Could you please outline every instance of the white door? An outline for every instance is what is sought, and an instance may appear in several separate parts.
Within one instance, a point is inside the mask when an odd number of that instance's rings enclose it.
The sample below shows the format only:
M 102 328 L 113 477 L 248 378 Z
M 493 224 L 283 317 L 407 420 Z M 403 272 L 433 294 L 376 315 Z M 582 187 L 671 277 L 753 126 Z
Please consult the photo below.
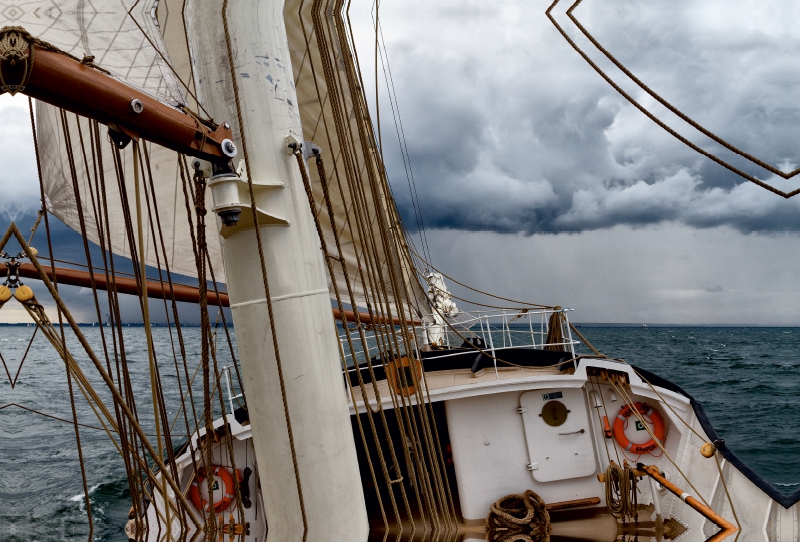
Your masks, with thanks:
M 530 469 L 535 482 L 549 482 L 591 476 L 596 473 L 597 464 L 591 437 L 591 428 L 582 389 L 578 388 L 538 390 L 523 393 L 520 397 L 520 406 L 530 461 Z

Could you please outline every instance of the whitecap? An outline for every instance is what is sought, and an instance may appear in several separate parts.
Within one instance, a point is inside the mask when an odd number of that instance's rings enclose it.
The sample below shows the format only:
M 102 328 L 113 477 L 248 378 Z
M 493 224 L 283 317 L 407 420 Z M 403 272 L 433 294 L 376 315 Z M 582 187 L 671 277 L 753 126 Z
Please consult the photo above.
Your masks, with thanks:
M 79 502 L 83 501 L 85 497 L 85 493 L 80 493 L 69 498 L 69 501 L 74 502 Z M 97 484 L 89 487 L 89 495 L 91 496 L 94 492 L 100 485 L 101 484 Z

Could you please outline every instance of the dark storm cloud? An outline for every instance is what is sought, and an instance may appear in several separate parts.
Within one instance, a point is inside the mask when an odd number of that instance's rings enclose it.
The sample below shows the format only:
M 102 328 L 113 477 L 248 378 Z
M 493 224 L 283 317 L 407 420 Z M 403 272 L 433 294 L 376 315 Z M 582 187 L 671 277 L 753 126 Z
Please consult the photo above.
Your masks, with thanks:
M 4 94 L 0 100 L 0 118 L 2 118 L 2 130 L 0 130 L 0 207 L 0 216 L 7 222 L 23 215 L 39 207 L 40 194 L 28 106 L 24 96 L 11 97 Z
M 421 1 L 395 6 L 384 4 L 384 31 L 422 214 L 427 227 L 526 233 L 593 230 L 623 224 L 635 227 L 668 222 L 703 228 L 727 225 L 741 231 L 800 230 L 800 202 L 786 201 L 747 182 L 681 144 L 628 103 L 592 70 L 557 32 L 544 15 L 546 3 L 503 2 L 487 10 L 482 2 L 459 2 L 471 17 L 454 17 L 455 2 L 425 3 Z M 778 0 L 762 3 L 680 0 L 665 4 L 613 1 L 583 3 L 575 13 L 597 38 L 642 80 L 708 129 L 783 171 L 800 165 L 797 92 L 800 87 L 800 37 L 793 27 L 800 14 L 794 4 Z M 620 74 L 576 29 L 562 12 L 556 18 L 590 55 L 648 108 L 699 145 L 784 190 L 800 187 L 800 178 L 785 182 L 736 156 L 691 129 Z M 394 134 L 385 96 L 382 105 L 384 147 L 395 194 L 408 226 L 414 226 L 411 200 Z

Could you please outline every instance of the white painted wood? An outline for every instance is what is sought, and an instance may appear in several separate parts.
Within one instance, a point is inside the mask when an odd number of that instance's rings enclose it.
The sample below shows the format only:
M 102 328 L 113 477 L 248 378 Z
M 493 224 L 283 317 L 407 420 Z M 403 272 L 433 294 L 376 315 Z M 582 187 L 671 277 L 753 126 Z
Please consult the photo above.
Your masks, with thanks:
M 542 483 L 533 479 L 527 467 L 529 460 L 522 417 L 518 411 L 520 392 L 507 392 L 445 401 L 445 407 L 462 514 L 467 520 L 482 520 L 488 514 L 490 505 L 503 496 L 514 493 L 522 493 L 528 489 L 535 491 L 548 503 L 595 497 L 600 497 L 602 507 L 605 501 L 603 487 L 594 475 L 594 470 L 589 477 L 566 480 L 555 483 Z
M 322 255 L 295 158 L 286 153 L 285 138 L 290 135 L 303 140 L 283 19 L 282 0 L 228 0 L 228 17 L 236 79 L 239 85 L 243 126 L 239 126 L 225 39 L 220 1 L 188 0 L 184 12 L 194 75 L 200 99 L 218 122 L 230 122 L 240 151 L 237 160 L 244 157 L 241 134 L 246 136 L 250 165 L 249 176 L 256 185 L 272 186 L 283 183 L 285 188 L 263 188 L 256 193 L 256 205 L 267 214 L 286 218 L 290 226 L 261 226 L 261 234 L 269 278 L 290 418 L 307 519 L 309 541 L 366 541 L 368 524 L 343 384 L 336 332 L 333 324 Z M 268 541 L 298 541 L 304 539 L 301 511 L 267 308 L 263 286 L 254 228 L 236 232 L 221 240 L 240 358 L 242 364 L 255 449 L 269 529 Z
M 551 482 L 591 476 L 596 473 L 597 465 L 583 393 L 581 389 L 561 388 L 526 392 L 520 395 L 520 408 L 524 410 L 522 416 L 527 446 L 531 464 L 537 466 L 530 471 L 533 479 L 538 482 Z M 551 409 L 555 403 L 561 403 L 569 410 L 563 425 L 553 426 L 547 424 L 542 415 L 544 409 Z

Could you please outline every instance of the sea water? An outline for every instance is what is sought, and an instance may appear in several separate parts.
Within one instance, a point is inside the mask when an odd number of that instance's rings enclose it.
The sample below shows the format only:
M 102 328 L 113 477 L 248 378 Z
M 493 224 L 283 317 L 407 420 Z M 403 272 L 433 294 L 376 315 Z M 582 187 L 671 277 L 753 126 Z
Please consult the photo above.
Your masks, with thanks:
M 800 328 L 666 327 L 594 327 L 583 325 L 579 330 L 602 352 L 653 372 L 682 387 L 703 405 L 714 427 L 730 449 L 772 484 L 790 493 L 800 484 L 800 452 L 796 438 L 800 432 L 800 370 Z M 0 541 L 88 540 L 87 509 L 73 425 L 8 405 L 13 403 L 69 421 L 72 415 L 64 363 L 45 339 L 37 334 L 14 389 L 0 377 Z M 94 527 L 93 540 L 127 541 L 123 531 L 130 505 L 124 464 L 103 430 L 78 390 L 74 388 L 79 422 L 91 426 L 79 428 Z M 152 411 L 149 369 L 144 330 L 140 327 L 124 327 L 126 356 L 145 431 L 153 432 L 153 421 L 143 414 Z M 163 378 L 170 419 L 176 415 L 179 401 L 171 351 L 180 349 L 173 329 L 153 328 L 153 334 Z M 0 326 L 0 351 L 13 376 L 32 335 L 34 327 Z M 76 359 L 104 400 L 110 397 L 93 366 L 70 331 L 66 340 Z M 189 366 L 192 373 L 200 358 L 200 329 L 183 328 Z M 98 327 L 81 328 L 95 351 L 102 355 L 103 347 Z M 219 365 L 230 365 L 223 336 L 219 336 Z M 175 430 L 177 442 L 184 424 L 180 415 Z M 106 336 L 108 349 L 114 351 L 110 336 Z M 201 392 L 198 378 L 193 389 Z

